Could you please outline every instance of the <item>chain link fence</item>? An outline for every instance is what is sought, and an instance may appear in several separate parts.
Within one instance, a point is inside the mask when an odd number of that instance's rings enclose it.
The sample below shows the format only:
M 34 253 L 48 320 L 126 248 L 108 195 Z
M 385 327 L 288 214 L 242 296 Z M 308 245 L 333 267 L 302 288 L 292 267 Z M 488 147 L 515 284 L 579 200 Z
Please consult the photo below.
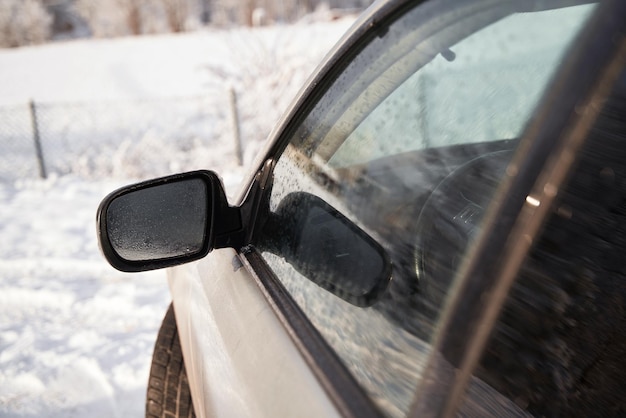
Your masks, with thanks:
M 220 94 L 191 98 L 54 104 L 33 102 L 17 106 L 0 107 L 0 181 L 12 181 L 16 179 L 42 177 L 54 173 L 61 175 L 72 173 L 87 178 L 115 177 L 130 178 L 143 178 L 164 175 L 174 172 L 210 167 L 212 162 L 223 164 L 224 157 L 240 163 L 241 156 L 237 154 L 241 148 L 237 135 L 236 110 L 232 106 L 232 92 L 226 91 Z

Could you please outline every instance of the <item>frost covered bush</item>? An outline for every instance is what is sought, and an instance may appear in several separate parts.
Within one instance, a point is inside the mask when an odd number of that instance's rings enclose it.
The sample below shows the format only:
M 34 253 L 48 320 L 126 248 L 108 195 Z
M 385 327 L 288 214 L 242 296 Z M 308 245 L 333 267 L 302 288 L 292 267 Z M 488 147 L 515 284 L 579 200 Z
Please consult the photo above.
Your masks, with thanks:
M 188 0 L 76 0 L 74 5 L 75 11 L 87 21 L 94 36 L 99 37 L 110 37 L 156 33 L 179 32 L 185 31 L 191 18 L 190 12 L 193 8 L 189 6 Z
M 264 28 L 249 29 L 245 28 L 229 32 L 229 37 L 226 42 L 232 48 L 232 61 L 213 65 L 206 65 L 205 69 L 215 86 L 222 85 L 230 86 L 236 91 L 239 116 L 241 123 L 241 133 L 246 149 L 250 144 L 263 142 L 293 99 L 325 52 L 324 48 L 317 50 L 312 45 L 304 55 L 301 47 L 307 40 L 297 38 L 301 32 L 297 26 L 281 26 L 276 29 L 268 30 Z M 316 29 L 312 29 L 308 34 L 314 34 Z M 325 27 L 321 26 L 317 30 L 323 31 Z
M 77 0 L 74 7 L 78 14 L 87 21 L 93 35 L 97 37 L 107 37 L 129 35 L 133 33 L 133 27 L 129 27 L 135 19 L 134 27 L 137 28 L 139 16 L 138 8 L 134 7 L 138 2 L 131 0 L 127 2 L 121 0 Z
M 0 47 L 14 47 L 42 43 L 49 39 L 52 19 L 40 0 L 0 0 Z

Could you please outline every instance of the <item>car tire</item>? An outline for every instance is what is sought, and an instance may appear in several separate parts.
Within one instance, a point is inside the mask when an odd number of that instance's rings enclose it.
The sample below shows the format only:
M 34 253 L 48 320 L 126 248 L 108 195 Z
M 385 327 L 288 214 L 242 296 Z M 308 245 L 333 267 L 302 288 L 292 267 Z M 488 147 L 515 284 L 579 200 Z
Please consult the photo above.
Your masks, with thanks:
M 192 402 L 191 395 L 179 340 L 173 305 L 170 304 L 159 331 L 154 349 L 149 377 L 146 402 L 146 417 L 153 418 L 196 418 Z

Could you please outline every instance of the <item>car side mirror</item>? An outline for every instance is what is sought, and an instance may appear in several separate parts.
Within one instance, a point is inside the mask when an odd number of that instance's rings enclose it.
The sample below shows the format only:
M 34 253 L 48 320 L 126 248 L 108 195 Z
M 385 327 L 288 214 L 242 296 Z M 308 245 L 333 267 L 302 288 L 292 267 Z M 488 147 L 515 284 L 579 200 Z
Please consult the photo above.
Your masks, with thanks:
M 288 195 L 281 201 L 275 213 L 271 214 L 265 227 L 265 236 L 270 237 L 268 245 L 261 245 L 264 249 L 281 256 L 306 278 L 339 297 L 357 306 L 370 306 L 384 293 L 391 279 L 391 262 L 385 250 L 363 230 L 319 197 L 303 192 L 296 192 Z
M 119 189 L 105 198 L 98 209 L 97 220 L 99 245 L 105 257 L 113 267 L 121 271 L 132 272 L 156 269 L 181 264 L 202 258 L 215 247 L 216 239 L 226 229 L 237 229 L 240 225 L 239 212 L 228 207 L 222 184 L 217 175 L 209 171 L 196 171 L 147 181 Z

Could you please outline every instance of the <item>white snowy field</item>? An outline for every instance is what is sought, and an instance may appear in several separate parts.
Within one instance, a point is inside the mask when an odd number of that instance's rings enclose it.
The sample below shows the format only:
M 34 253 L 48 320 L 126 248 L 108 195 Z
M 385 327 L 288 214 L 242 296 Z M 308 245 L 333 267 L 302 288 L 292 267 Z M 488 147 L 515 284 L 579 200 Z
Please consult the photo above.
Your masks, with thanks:
M 138 417 L 143 415 L 145 391 L 152 349 L 160 322 L 170 301 L 164 271 L 139 274 L 123 274 L 108 266 L 99 253 L 95 230 L 95 213 L 100 200 L 112 190 L 133 180 L 128 178 L 85 177 L 76 172 L 61 176 L 53 174 L 46 180 L 22 179 L 0 182 L 0 417 Z M 0 50 L 0 105 L 26 102 L 32 98 L 50 103 L 206 95 L 210 97 L 216 86 L 228 82 L 249 93 L 243 100 L 242 123 L 255 132 L 268 130 L 311 71 L 351 23 L 351 18 L 335 22 L 304 24 L 251 30 L 209 31 L 179 35 L 67 42 L 13 50 Z M 217 170 L 222 176 L 231 194 L 245 170 L 223 156 L 231 147 L 215 142 L 206 168 Z M 104 144 L 92 144 L 90 150 L 108 150 Z M 250 151 L 259 147 L 256 143 L 248 143 Z
M 0 186 L 0 303 L 0 416 L 41 417 L 84 417 L 89 416 L 112 417 L 141 416 L 151 349 L 161 317 L 168 304 L 168 292 L 163 272 L 130 276 L 112 270 L 99 256 L 94 225 L 94 214 L 100 198 L 119 183 L 110 182 L 86 182 L 76 178 L 65 177 L 41 181 L 19 182 Z

